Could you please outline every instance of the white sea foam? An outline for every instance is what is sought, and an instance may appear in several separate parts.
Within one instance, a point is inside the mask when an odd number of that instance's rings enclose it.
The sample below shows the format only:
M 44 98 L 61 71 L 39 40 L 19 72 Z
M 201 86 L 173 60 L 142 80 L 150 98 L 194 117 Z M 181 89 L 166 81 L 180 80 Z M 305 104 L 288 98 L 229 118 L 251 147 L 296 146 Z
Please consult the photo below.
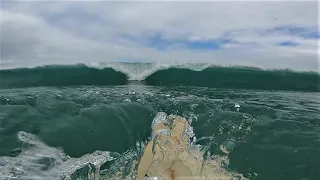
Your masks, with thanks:
M 88 177 L 91 176 L 91 179 L 97 179 L 99 175 L 99 169 L 101 165 L 116 158 L 119 154 L 106 151 L 96 151 L 78 158 L 72 158 L 65 154 L 62 149 L 48 146 L 44 143 L 40 141 L 38 137 L 32 134 L 21 131 L 17 135 L 19 140 L 23 142 L 27 147 L 22 149 L 22 152 L 18 156 L 14 157 L 0 157 L 0 180 L 14 179 L 33 180 L 39 180 L 46 179 L 50 180 L 61 179 L 70 179 L 71 175 L 80 169 L 86 166 L 91 168 L 90 164 L 94 166 L 92 174 L 88 174 Z
M 174 62 L 168 63 L 170 62 L 154 63 L 126 63 L 114 62 L 110 62 L 108 63 L 94 63 L 86 64 L 87 66 L 96 68 L 101 69 L 108 67 L 125 74 L 129 77 L 129 80 L 138 81 L 144 80 L 147 77 L 155 72 L 159 70 L 171 68 L 182 68 L 189 69 L 195 71 L 201 71 L 213 65 L 209 64 L 205 64 L 185 63 Z

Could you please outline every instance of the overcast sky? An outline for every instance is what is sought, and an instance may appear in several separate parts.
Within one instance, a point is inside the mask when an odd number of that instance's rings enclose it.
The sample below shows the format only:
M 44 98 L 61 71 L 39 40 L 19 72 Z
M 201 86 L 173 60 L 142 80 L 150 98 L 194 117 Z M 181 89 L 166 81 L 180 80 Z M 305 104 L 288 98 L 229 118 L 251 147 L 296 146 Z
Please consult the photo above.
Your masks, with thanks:
M 201 2 L 191 1 L 163 2 L 159 1 L 143 2 L 132 2 L 83 1 L 22 1 L 13 3 L 8 0 L 1 0 L 0 16 L 1 26 L 1 51 L 0 68 L 7 68 L 53 64 L 91 63 L 117 61 L 124 62 L 193 62 L 200 63 L 204 62 L 221 65 L 236 65 L 253 66 L 265 68 L 289 68 L 299 70 L 306 70 L 319 71 L 319 51 L 318 44 L 320 35 L 318 13 L 319 5 L 317 1 L 213 1 Z

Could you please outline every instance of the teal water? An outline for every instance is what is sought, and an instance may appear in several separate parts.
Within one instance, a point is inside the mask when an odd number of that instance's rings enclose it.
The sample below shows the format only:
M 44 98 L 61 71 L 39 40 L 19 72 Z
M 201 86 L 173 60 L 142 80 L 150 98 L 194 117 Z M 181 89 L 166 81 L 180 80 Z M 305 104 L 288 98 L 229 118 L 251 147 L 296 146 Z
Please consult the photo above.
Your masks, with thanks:
M 314 74 L 303 74 L 298 77 L 310 79 L 300 83 L 309 83 L 311 88 L 306 90 L 306 86 L 289 85 L 302 91 L 294 91 L 290 88 L 265 88 L 259 84 L 258 88 L 245 87 L 231 88 L 242 82 L 233 82 L 231 87 L 218 87 L 193 84 L 185 84 L 179 81 L 178 70 L 169 69 L 165 75 L 160 71 L 149 74 L 142 82 L 129 81 L 130 77 L 124 76 L 118 71 L 110 70 L 116 78 L 109 77 L 110 84 L 96 83 L 103 80 L 100 78 L 93 82 L 87 79 L 83 79 L 86 84 L 79 84 L 81 77 L 68 84 L 63 83 L 57 84 L 51 83 L 43 84 L 47 78 L 57 78 L 46 73 L 41 77 L 26 71 L 23 78 L 30 79 L 24 84 L 18 83 L 11 87 L 9 78 L 21 79 L 21 76 L 2 71 L 1 77 L 0 106 L 0 179 L 65 179 L 69 177 L 73 179 L 90 179 L 87 172 L 93 172 L 100 168 L 99 175 L 92 179 L 108 179 L 108 174 L 116 172 L 119 164 L 126 164 L 139 159 L 146 141 L 150 139 L 151 123 L 157 112 L 183 116 L 190 121 L 197 139 L 197 143 L 206 147 L 211 154 L 228 158 L 230 163 L 222 165 L 225 170 L 240 173 L 249 179 L 264 180 L 320 180 L 320 105 L 319 92 L 305 92 L 319 85 L 312 85 Z M 71 81 L 74 74 L 69 73 L 70 68 L 56 77 L 67 76 L 71 79 L 60 79 L 64 82 Z M 231 153 L 225 155 L 220 149 L 221 144 Z M 35 77 L 42 80 L 37 83 L 27 84 Z M 115 85 L 115 79 L 122 80 L 122 76 L 128 79 Z M 82 76 L 86 76 L 89 70 L 83 70 Z M 235 103 L 240 105 L 239 112 L 235 107 Z M 160 76 L 162 84 L 155 82 Z M 296 72 L 288 72 L 287 77 L 292 73 L 297 76 Z M 105 70 L 96 70 L 105 74 Z M 193 71 L 196 74 L 204 70 Z M 297 80 L 289 83 L 301 82 Z

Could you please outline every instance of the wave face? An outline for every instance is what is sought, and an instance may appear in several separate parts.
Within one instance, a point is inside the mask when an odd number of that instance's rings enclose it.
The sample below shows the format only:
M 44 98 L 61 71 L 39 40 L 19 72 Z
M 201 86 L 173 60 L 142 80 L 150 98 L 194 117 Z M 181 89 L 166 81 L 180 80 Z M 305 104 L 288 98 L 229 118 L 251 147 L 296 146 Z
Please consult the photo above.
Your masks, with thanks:
M 102 63 L 86 65 L 82 64 L 74 65 L 45 66 L 41 67 L 4 70 L 0 70 L 0 88 L 12 88 L 42 86 L 63 86 L 86 85 L 123 85 L 138 81 L 148 85 L 177 86 L 192 86 L 207 87 L 224 88 L 247 89 L 274 90 L 308 91 L 313 92 L 320 91 L 320 76 L 315 72 L 298 72 L 287 70 L 264 70 L 256 68 L 244 67 L 226 67 L 214 66 L 207 64 L 185 64 L 173 63 L 169 64 L 165 63 Z
M 46 66 L 34 68 L 25 68 L 19 69 L 1 70 L 0 73 L 1 80 L 0 83 L 0 88 L 15 88 L 24 87 L 47 86 L 62 86 L 85 85 L 118 85 L 127 83 L 127 76 L 120 72 L 118 72 L 111 68 L 107 68 L 99 69 L 88 67 L 84 65 L 70 65 Z
M 149 85 L 162 85 L 171 86 L 176 85 L 199 86 L 206 87 L 229 88 L 254 89 L 269 90 L 281 90 L 304 91 L 320 91 L 320 78 L 319 74 L 311 72 L 297 72 L 286 70 L 264 70 L 255 68 L 235 67 L 210 67 L 200 71 L 195 71 L 187 69 L 170 68 L 165 70 L 160 70 L 147 77 L 145 80 Z

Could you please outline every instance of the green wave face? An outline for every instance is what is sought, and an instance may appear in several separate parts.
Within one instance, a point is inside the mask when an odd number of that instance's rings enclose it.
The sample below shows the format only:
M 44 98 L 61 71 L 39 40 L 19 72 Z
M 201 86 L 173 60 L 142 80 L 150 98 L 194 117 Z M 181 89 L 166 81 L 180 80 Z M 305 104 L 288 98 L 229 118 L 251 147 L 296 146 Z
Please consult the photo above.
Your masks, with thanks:
M 125 74 L 118 72 L 111 68 L 97 69 L 88 67 L 84 65 L 75 65 L 71 66 L 47 66 L 35 68 L 29 68 L 6 70 L 0 70 L 0 77 L 1 79 L 0 84 L 0 88 L 16 88 L 25 87 L 48 86 L 63 86 L 86 85 L 118 85 L 127 83 L 127 77 Z
M 245 89 L 276 90 L 303 91 L 316 92 L 320 91 L 320 75 L 314 72 L 299 72 L 287 70 L 264 70 L 256 68 L 238 67 L 223 67 L 213 66 L 195 70 L 194 65 L 182 66 L 168 66 L 156 67 L 151 64 L 144 65 L 143 63 L 126 64 L 114 64 L 101 69 L 90 67 L 84 65 L 54 66 L 46 66 L 34 68 L 28 68 L 4 70 L 0 70 L 0 88 L 13 88 L 43 86 L 64 86 L 87 85 L 123 85 L 134 82 L 142 82 L 148 85 L 165 86 L 188 86 L 209 87 L 222 88 Z
M 228 67 L 211 67 L 200 71 L 194 71 L 187 69 L 182 69 L 172 68 L 158 71 L 146 78 L 146 82 L 151 85 L 167 85 L 174 86 L 178 85 L 197 86 L 206 87 L 229 88 L 251 89 L 270 90 L 281 90 L 304 91 L 320 91 L 320 77 L 317 73 L 301 72 L 296 72 L 285 70 L 265 70 L 250 68 Z

